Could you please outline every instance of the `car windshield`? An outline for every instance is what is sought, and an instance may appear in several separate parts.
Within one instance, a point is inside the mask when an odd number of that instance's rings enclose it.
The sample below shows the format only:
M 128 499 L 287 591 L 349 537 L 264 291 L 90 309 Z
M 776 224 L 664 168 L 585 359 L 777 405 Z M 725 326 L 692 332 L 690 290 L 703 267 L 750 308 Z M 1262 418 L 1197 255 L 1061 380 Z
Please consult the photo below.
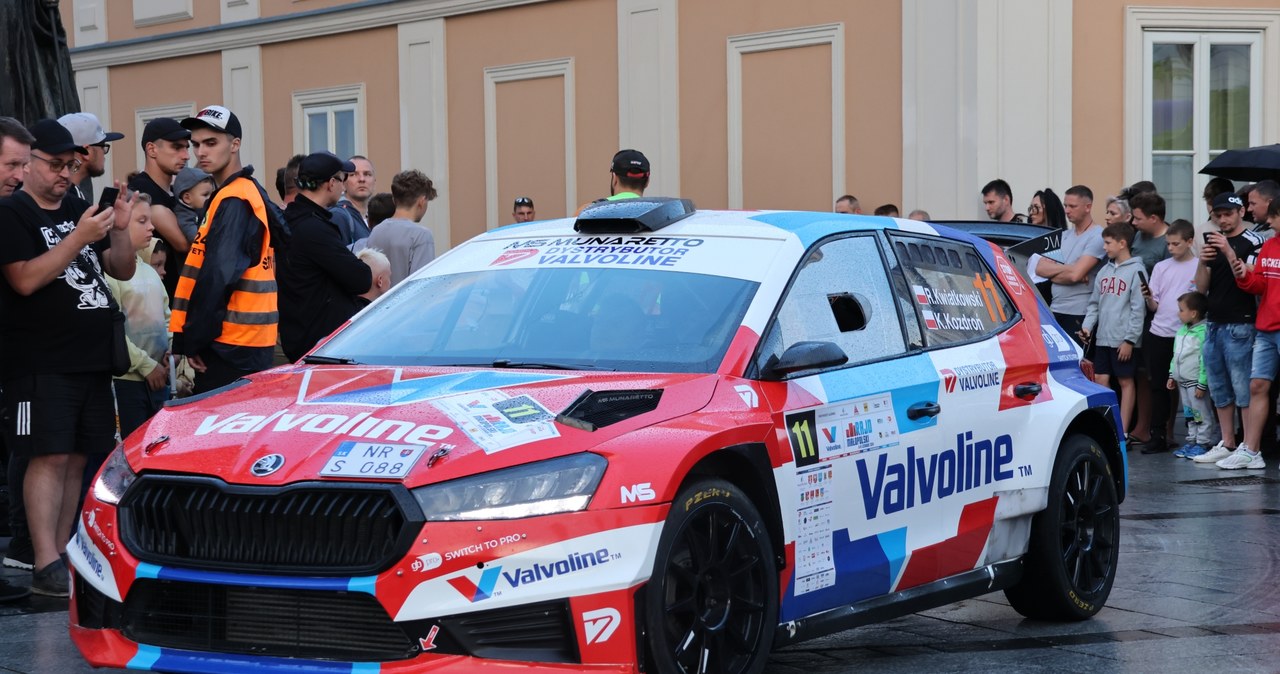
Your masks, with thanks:
M 320 361 L 389 365 L 443 365 L 569 369 L 593 369 L 644 372 L 713 372 L 718 367 L 759 284 L 751 281 L 711 275 L 644 269 L 540 267 L 456 273 L 410 280 L 337 335 L 315 354 Z

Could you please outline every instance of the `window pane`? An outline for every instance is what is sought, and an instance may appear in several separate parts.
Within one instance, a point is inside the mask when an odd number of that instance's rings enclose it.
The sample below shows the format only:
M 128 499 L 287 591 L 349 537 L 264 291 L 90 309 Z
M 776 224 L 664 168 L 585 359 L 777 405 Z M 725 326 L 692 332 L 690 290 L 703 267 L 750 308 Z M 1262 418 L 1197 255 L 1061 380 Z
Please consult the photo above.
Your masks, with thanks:
M 356 154 L 355 145 L 355 127 L 354 110 L 336 110 L 333 114 L 335 130 L 335 154 L 344 159 Z
M 1249 147 L 1250 97 L 1250 45 L 1212 45 L 1209 50 L 1210 56 L 1210 86 L 1209 97 L 1210 147 L 1217 150 Z
M 1154 44 L 1152 56 L 1152 149 L 1157 151 L 1164 150 L 1191 150 L 1193 141 L 1193 64 L 1194 46 L 1190 44 Z
M 1193 198 L 1194 190 L 1193 160 L 1191 155 L 1158 155 L 1152 157 L 1153 181 L 1157 186 L 1159 194 L 1166 199 L 1166 222 L 1182 217 L 1194 223 L 1204 220 L 1205 212 L 1198 207 L 1193 209 L 1193 205 L 1199 201 Z
M 306 153 L 328 150 L 328 132 L 327 115 L 323 112 L 309 112 L 307 115 L 307 132 L 308 145 L 306 149 Z

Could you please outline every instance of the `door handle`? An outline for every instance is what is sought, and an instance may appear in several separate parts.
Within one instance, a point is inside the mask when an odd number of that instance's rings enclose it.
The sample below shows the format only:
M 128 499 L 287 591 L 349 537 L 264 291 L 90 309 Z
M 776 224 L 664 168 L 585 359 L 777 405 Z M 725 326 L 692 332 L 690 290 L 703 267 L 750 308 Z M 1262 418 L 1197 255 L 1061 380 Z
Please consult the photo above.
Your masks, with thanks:
M 940 405 L 935 402 L 918 402 L 907 408 L 907 415 L 910 420 L 918 420 L 924 417 L 934 417 L 940 413 L 941 409 Z
M 1022 383 L 1014 386 L 1013 391 L 1015 397 L 1026 400 L 1033 400 L 1041 393 L 1042 389 L 1041 385 L 1037 383 Z

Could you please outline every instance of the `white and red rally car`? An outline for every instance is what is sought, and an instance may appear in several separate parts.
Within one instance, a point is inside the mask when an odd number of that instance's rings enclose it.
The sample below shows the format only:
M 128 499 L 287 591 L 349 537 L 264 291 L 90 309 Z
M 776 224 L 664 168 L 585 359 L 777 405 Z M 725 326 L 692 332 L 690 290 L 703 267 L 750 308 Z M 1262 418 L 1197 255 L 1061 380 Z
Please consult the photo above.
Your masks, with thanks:
M 68 551 L 74 567 L 71 637 L 91 664 L 173 672 L 464 672 L 532 663 L 541 671 L 755 672 L 763 668 L 772 647 L 1002 589 L 1019 613 L 1042 618 L 1081 619 L 1097 613 L 1109 594 L 1117 567 L 1119 519 L 1127 472 L 1114 395 L 1082 375 L 1079 351 L 998 247 L 959 231 L 909 220 L 799 212 L 700 212 L 681 199 L 637 199 L 590 208 L 578 218 L 501 227 L 458 247 L 372 305 L 297 365 L 277 368 L 168 407 L 114 451 L 95 482 Z

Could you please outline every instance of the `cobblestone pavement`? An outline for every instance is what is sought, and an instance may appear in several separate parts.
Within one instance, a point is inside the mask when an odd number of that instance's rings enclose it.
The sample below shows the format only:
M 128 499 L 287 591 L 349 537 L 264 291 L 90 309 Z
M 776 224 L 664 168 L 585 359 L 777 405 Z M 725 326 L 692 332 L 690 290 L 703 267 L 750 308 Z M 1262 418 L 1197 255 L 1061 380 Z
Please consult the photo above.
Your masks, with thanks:
M 998 593 L 792 646 L 774 654 L 766 670 L 770 674 L 880 672 L 1104 672 L 1280 672 L 1280 551 L 1280 473 L 1272 456 L 1266 471 L 1224 471 L 1163 455 L 1143 455 L 1131 453 L 1130 495 L 1122 507 L 1122 549 L 1118 578 L 1106 609 L 1090 621 L 1066 624 L 1023 621 Z M 67 637 L 66 602 L 37 598 L 0 607 L 0 671 L 40 674 L 96 671 L 85 664 Z M 5 577 L 26 583 L 23 574 L 5 568 Z

